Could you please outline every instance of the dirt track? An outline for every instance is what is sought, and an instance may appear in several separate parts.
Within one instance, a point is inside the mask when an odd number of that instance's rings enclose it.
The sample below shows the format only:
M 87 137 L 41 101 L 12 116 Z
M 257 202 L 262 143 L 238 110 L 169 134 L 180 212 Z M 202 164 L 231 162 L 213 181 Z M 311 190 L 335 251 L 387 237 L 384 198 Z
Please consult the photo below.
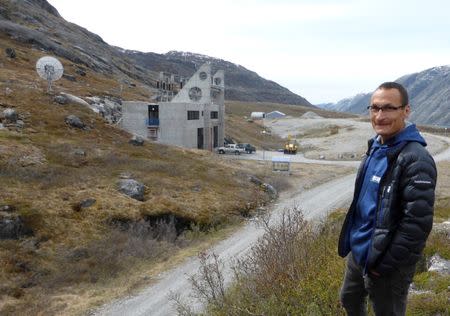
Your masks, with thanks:
M 191 301 L 191 306 L 195 306 L 197 309 L 201 307 L 197 301 L 190 298 L 191 287 L 188 277 L 196 273 L 199 266 L 198 259 L 194 258 L 188 260 L 181 266 L 164 274 L 155 285 L 145 290 L 137 296 L 116 302 L 99 311 L 97 315 L 172 315 L 176 314 L 169 297 L 170 293 L 178 293 L 182 299 Z M 287 192 L 281 195 L 278 203 L 272 206 L 272 221 L 276 222 L 278 217 L 284 209 L 296 206 L 302 209 L 308 219 L 319 219 L 326 215 L 328 211 L 346 204 L 350 197 L 353 188 L 354 174 L 323 184 L 311 190 L 300 192 Z M 253 220 L 234 235 L 215 246 L 211 251 L 217 254 L 226 266 L 225 274 L 227 282 L 231 281 L 231 274 L 229 270 L 233 259 L 246 253 L 254 242 L 265 232 Z
M 164 273 L 154 285 L 146 289 L 136 296 L 120 300 L 104 307 L 95 314 L 98 315 L 177 315 L 170 297 L 171 293 L 175 293 L 184 301 L 189 301 L 191 306 L 198 310 L 202 307 L 198 301 L 190 297 L 191 287 L 188 278 L 196 273 L 199 266 L 198 258 L 191 258 L 175 269 Z M 355 173 L 331 181 L 306 191 L 299 191 L 291 190 L 282 194 L 277 203 L 272 206 L 272 221 L 276 222 L 283 210 L 288 208 L 297 207 L 303 210 L 307 219 L 317 220 L 322 218 L 333 209 L 347 205 L 352 196 Z M 248 252 L 252 245 L 265 232 L 251 220 L 247 225 L 229 238 L 221 242 L 210 250 L 217 254 L 225 266 L 225 283 L 230 282 L 232 274 L 230 268 L 234 259 Z M 433 136 L 441 148 L 447 148 L 435 156 L 436 161 L 450 160 L 450 139 L 438 136 Z M 351 161 L 330 161 L 306 159 L 302 155 L 294 156 L 292 161 L 307 163 L 312 162 L 316 163 L 337 164 L 349 166 L 356 166 L 359 162 Z M 229 159 L 262 159 L 262 151 L 255 155 L 243 155 Z M 271 156 L 281 154 L 273 152 L 264 152 L 265 159 L 269 160 Z

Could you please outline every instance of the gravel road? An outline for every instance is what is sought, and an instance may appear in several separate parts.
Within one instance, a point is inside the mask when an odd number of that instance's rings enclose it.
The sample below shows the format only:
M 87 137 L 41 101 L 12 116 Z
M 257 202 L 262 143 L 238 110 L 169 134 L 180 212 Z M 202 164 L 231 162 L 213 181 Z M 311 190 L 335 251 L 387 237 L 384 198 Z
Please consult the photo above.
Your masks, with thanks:
M 106 306 L 94 315 L 131 315 L 135 316 L 142 315 L 177 315 L 169 296 L 171 292 L 179 294 L 181 299 L 191 302 L 191 306 L 197 309 L 201 308 L 200 303 L 189 297 L 191 286 L 188 278 L 197 272 L 199 265 L 198 258 L 191 258 L 175 269 L 161 275 L 159 281 L 136 296 L 124 299 Z M 324 184 L 307 191 L 285 193 L 280 196 L 279 203 L 272 205 L 272 219 L 274 223 L 283 210 L 296 206 L 303 210 L 307 219 L 318 219 L 324 217 L 330 210 L 344 205 L 349 201 L 353 189 L 354 173 Z M 225 282 L 230 282 L 232 274 L 228 273 L 233 259 L 238 257 L 248 252 L 250 248 L 264 232 L 262 228 L 257 225 L 255 221 L 249 221 L 246 226 L 229 238 L 221 242 L 211 249 L 225 264 Z
M 197 273 L 199 262 L 197 258 L 191 258 L 178 267 L 159 276 L 159 280 L 152 286 L 144 290 L 138 295 L 120 300 L 105 306 L 94 314 L 97 315 L 131 315 L 135 316 L 142 315 L 177 315 L 170 297 L 171 292 L 177 294 L 184 301 L 188 301 L 195 310 L 201 309 L 201 303 L 190 297 L 191 287 L 188 277 Z M 324 217 L 333 209 L 347 205 L 351 198 L 355 173 L 326 183 L 307 191 L 299 192 L 292 191 L 281 194 L 277 204 L 272 205 L 272 218 L 275 223 L 284 209 L 296 207 L 301 208 L 304 212 L 307 219 L 319 220 Z M 253 221 L 249 221 L 243 228 L 227 239 L 221 242 L 211 249 L 225 265 L 225 283 L 231 282 L 230 268 L 234 259 L 247 253 L 255 242 L 265 232 Z M 435 156 L 436 161 L 450 160 L 450 147 Z M 297 154 L 293 160 L 298 162 L 333 163 L 328 161 L 307 159 Z M 246 156 L 242 155 L 241 159 L 258 159 L 260 155 L 250 155 Z M 266 159 L 279 153 L 266 152 Z M 347 165 L 355 165 L 355 162 L 348 162 L 340 161 L 339 163 Z M 439 137 L 448 143 L 450 138 Z

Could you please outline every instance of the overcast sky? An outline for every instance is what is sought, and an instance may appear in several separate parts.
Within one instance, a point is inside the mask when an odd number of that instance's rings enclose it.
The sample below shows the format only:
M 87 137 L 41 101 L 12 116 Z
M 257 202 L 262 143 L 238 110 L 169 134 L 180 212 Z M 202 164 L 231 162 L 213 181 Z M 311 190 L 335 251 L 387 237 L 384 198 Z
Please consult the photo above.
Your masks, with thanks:
M 276 82 L 314 103 L 334 102 L 361 92 L 370 92 L 381 82 L 394 80 L 403 75 L 424 70 L 431 67 L 450 64 L 450 1 L 442 0 L 360 0 L 237 0 L 225 1 L 189 0 L 153 1 L 131 0 L 124 1 L 102 0 L 48 0 L 66 20 L 78 24 L 99 35 L 109 44 L 124 48 L 146 52 L 165 53 L 172 50 L 193 52 L 227 60 L 241 65 L 265 78 Z

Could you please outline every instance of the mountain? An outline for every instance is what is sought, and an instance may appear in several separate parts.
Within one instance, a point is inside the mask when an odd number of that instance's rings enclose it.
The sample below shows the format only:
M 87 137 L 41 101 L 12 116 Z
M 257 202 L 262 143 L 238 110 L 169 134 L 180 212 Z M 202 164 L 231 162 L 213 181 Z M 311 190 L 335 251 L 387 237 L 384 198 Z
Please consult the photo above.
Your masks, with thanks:
M 122 99 L 133 100 L 148 99 L 152 80 L 157 74 L 135 65 L 125 54 L 103 42 L 98 36 L 61 19 L 57 11 L 45 1 L 15 0 L 0 0 L 0 305 L 0 315 L 86 315 L 89 309 L 116 296 L 125 295 L 142 284 L 143 266 L 149 282 L 167 267 L 167 262 L 178 262 L 218 236 L 218 230 L 246 221 L 253 211 L 270 199 L 259 185 L 250 182 L 248 176 L 257 173 L 265 181 L 264 174 L 225 160 L 207 151 L 191 150 L 147 141 L 138 143 L 131 135 L 92 111 L 91 105 L 75 95 L 89 101 L 100 99 L 115 106 Z M 57 55 L 64 67 L 65 76 L 53 84 L 53 92 L 47 92 L 47 82 L 38 77 L 35 66 L 38 59 L 48 54 Z M 241 120 L 256 131 L 257 125 L 246 122 L 241 116 Z
M 435 67 L 420 72 L 406 75 L 399 78 L 395 81 L 404 85 L 409 94 L 412 110 L 410 118 L 412 122 L 427 125 L 450 126 L 450 65 Z M 367 114 L 366 106 L 370 103 L 371 93 L 359 94 L 353 97 L 347 98 L 335 103 L 322 104 L 317 106 L 325 109 L 358 114 Z
M 161 71 L 177 74 L 189 78 L 195 71 L 199 65 L 205 62 L 211 62 L 213 69 L 225 69 L 226 95 L 226 100 L 269 102 L 312 106 L 307 100 L 272 81 L 262 78 L 258 74 L 243 67 L 224 60 L 197 54 L 172 51 L 166 54 L 148 53 L 127 50 L 109 45 L 99 36 L 78 25 L 68 22 L 61 17 L 57 10 L 45 0 L 26 0 L 16 1 L 0 0 L 0 32 L 20 42 L 32 44 L 35 49 L 44 50 L 50 54 L 62 57 L 74 63 L 80 67 L 85 67 L 99 73 L 116 76 L 121 83 L 128 84 L 132 81 L 136 81 L 142 85 L 146 86 L 148 91 L 153 92 Z
M 226 100 L 267 102 L 311 106 L 311 104 L 304 98 L 293 93 L 287 89 L 272 81 L 262 78 L 255 72 L 251 71 L 240 65 L 229 62 L 222 59 L 215 58 L 199 54 L 175 51 L 171 51 L 163 55 L 152 53 L 142 53 L 134 51 L 124 51 L 130 59 L 134 61 L 136 65 L 148 70 L 167 71 L 178 74 L 184 77 L 190 77 L 200 65 L 206 62 L 210 62 L 214 71 L 220 69 L 225 70 L 225 77 L 226 87 L 225 96 Z

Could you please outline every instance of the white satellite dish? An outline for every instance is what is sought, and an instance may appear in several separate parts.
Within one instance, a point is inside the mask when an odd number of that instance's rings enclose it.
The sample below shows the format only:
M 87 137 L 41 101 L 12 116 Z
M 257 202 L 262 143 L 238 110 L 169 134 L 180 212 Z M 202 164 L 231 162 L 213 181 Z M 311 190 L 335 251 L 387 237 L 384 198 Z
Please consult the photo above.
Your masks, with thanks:
M 61 78 L 63 74 L 64 70 L 63 66 L 59 60 L 53 57 L 49 56 L 44 56 L 37 61 L 36 65 L 36 69 L 39 76 L 44 79 L 48 81 L 48 88 L 47 92 L 52 92 L 51 85 L 52 87 L 52 82 L 57 80 Z

